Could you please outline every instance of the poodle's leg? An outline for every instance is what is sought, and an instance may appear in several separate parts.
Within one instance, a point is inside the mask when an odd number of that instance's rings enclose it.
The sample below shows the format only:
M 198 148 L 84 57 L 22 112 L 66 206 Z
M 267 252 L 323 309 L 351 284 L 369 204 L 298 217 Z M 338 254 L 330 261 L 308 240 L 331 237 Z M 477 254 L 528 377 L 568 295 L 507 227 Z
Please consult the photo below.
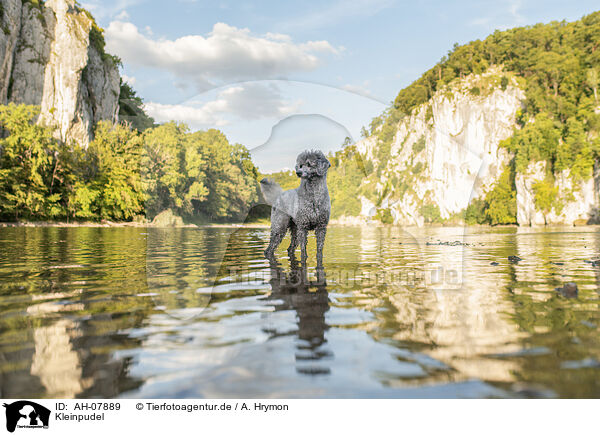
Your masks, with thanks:
M 323 250 L 327 227 L 319 227 L 315 229 L 316 240 L 317 246 L 317 267 L 322 269 L 323 265 Z
M 264 252 L 265 258 L 270 258 L 274 257 L 274 253 L 277 248 L 283 239 L 285 235 L 290 221 L 290 217 L 285 213 L 279 211 L 273 208 L 271 216 L 271 233 L 269 246 L 267 248 Z
M 298 242 L 301 248 L 301 261 L 302 267 L 306 267 L 307 253 L 307 248 L 308 230 L 304 228 L 298 227 L 297 230 L 297 236 Z
M 297 233 L 297 227 L 293 220 L 290 220 L 290 227 L 291 237 L 290 244 L 287 250 L 289 258 L 295 257 L 295 250 L 298 244 Z

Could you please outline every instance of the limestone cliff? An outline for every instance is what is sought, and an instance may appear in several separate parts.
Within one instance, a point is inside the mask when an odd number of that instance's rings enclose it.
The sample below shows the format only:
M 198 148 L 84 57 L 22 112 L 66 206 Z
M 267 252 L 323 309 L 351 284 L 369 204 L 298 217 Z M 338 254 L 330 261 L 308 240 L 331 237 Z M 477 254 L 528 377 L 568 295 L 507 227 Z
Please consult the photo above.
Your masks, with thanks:
M 380 206 L 389 208 L 396 223 L 407 225 L 422 225 L 424 221 L 421 210 L 426 204 L 437 205 L 442 218 L 447 218 L 465 209 L 472 198 L 480 197 L 485 194 L 497 179 L 509 159 L 508 153 L 498 147 L 500 141 L 512 135 L 516 113 L 524 96 L 514 80 L 510 81 L 504 89 L 494 85 L 500 71 L 492 69 L 479 76 L 472 76 L 436 93 L 431 100 L 415 109 L 412 114 L 399 121 L 390 151 L 390 156 L 381 173 L 378 186 L 378 193 L 386 192 Z M 375 148 L 380 145 L 371 137 L 357 144 L 357 148 L 369 159 L 377 158 Z M 473 95 L 470 89 L 479 88 L 480 95 Z M 363 215 L 368 212 L 363 201 Z
M 552 186 L 556 189 L 556 200 L 550 209 L 545 210 L 536 204 L 536 184 L 544 181 L 547 176 L 547 163 L 543 161 L 531 162 L 524 174 L 517 173 L 515 182 L 517 193 L 517 220 L 520 225 L 541 226 L 539 225 L 597 223 L 600 216 L 599 207 L 600 168 L 596 167 L 593 176 L 586 180 L 573 180 L 568 169 L 563 171 L 556 176 Z
M 113 58 L 105 54 L 97 39 L 102 36 L 94 33 L 94 21 L 88 13 L 77 6 L 74 0 L 50 0 L 40 3 L 18 0 L 3 0 L 0 19 L 0 103 L 5 104 L 11 102 L 39 105 L 41 109 L 40 121 L 56 127 L 58 138 L 66 142 L 74 141 L 86 147 L 92 137 L 94 124 L 101 120 L 117 121 L 119 90 L 119 77 L 118 68 Z
M 484 198 L 510 162 L 511 156 L 505 148 L 499 146 L 500 142 L 512 135 L 516 126 L 516 115 L 526 97 L 515 76 L 503 72 L 500 68 L 494 67 L 479 75 L 472 75 L 457 81 L 436 92 L 428 102 L 414 109 L 411 114 L 399 120 L 387 154 L 381 150 L 387 146 L 376 134 L 357 143 L 356 148 L 363 157 L 373 162 L 377 172 L 365 183 L 375 183 L 373 188 L 362 190 L 374 192 L 370 198 L 361 198 L 361 216 L 368 219 L 382 210 L 388 210 L 395 224 L 423 226 L 428 205 L 438 210 L 441 220 L 459 216 L 475 198 Z M 568 224 L 583 220 L 589 223 L 598 217 L 598 201 L 599 170 L 591 179 L 574 182 L 567 171 L 558 175 L 555 181 L 561 205 L 549 211 L 542 211 L 536 205 L 534 184 L 544 177 L 543 161 L 530 164 L 527 174 L 517 174 L 515 181 L 517 202 L 517 221 L 521 225 Z

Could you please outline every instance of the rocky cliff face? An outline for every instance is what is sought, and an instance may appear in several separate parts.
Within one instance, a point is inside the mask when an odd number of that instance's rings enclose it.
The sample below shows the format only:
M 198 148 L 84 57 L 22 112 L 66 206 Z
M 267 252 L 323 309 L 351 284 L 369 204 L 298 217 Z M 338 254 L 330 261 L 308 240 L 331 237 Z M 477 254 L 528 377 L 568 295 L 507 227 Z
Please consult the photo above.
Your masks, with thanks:
M 439 91 L 429 102 L 419 107 L 409 116 L 400 121 L 391 148 L 391 154 L 379 180 L 379 194 L 385 189 L 389 191 L 381 203 L 383 207 L 388 206 L 395 222 L 404 225 L 422 225 L 424 221 L 421 211 L 427 204 L 439 206 L 441 218 L 448 218 L 466 208 L 471 199 L 483 196 L 496 181 L 509 159 L 508 153 L 498 147 L 500 141 L 510 136 L 515 122 L 515 115 L 520 106 L 524 95 L 513 80 L 503 89 L 495 84 L 499 71 L 494 69 L 480 76 L 470 77 L 443 91 Z M 367 158 L 374 158 L 378 144 L 373 138 L 369 138 L 356 145 Z M 374 213 L 368 211 L 363 200 L 363 214 Z M 479 96 L 469 90 L 479 88 Z
M 395 223 L 403 225 L 423 225 L 425 208 L 438 206 L 441 219 L 447 219 L 464 210 L 474 198 L 482 198 L 494 185 L 512 157 L 499 143 L 513 134 L 516 113 L 522 106 L 524 94 L 513 77 L 501 86 L 501 77 L 506 77 L 499 68 L 491 68 L 483 74 L 469 76 L 436 93 L 428 102 L 415 109 L 412 114 L 399 121 L 387 161 L 377 161 L 382 157 L 377 149 L 383 145 L 374 136 L 357 143 L 357 151 L 381 168 L 376 181 L 377 202 L 374 198 L 362 198 L 361 216 L 369 218 L 375 215 L 377 210 L 388 208 Z M 531 164 L 526 174 L 516 174 L 517 216 L 519 225 L 572 224 L 577 220 L 593 220 L 598 213 L 599 169 L 594 177 L 586 181 L 572 182 L 567 170 L 555 179 L 562 206 L 545 213 L 536 207 L 534 184 L 545 176 L 544 162 Z
M 593 176 L 586 180 L 573 180 L 569 170 L 564 170 L 556 176 L 553 184 L 556 191 L 556 198 L 555 202 L 549 210 L 544 210 L 536 204 L 536 185 L 546 179 L 547 169 L 545 161 L 531 163 L 524 174 L 517 174 L 515 181 L 517 192 L 517 219 L 519 224 L 533 226 L 564 224 L 569 225 L 578 224 L 597 223 L 600 216 L 599 204 L 600 168 L 596 167 Z
M 41 105 L 40 121 L 57 127 L 58 138 L 66 142 L 73 141 L 86 147 L 92 137 L 94 124 L 101 120 L 117 121 L 119 89 L 119 76 L 118 69 L 111 57 L 102 54 L 90 38 L 93 23 L 93 19 L 75 4 L 75 0 L 49 0 L 39 5 L 20 0 L 2 0 L 2 7 L 0 37 L 0 103 L 5 104 L 10 102 Z

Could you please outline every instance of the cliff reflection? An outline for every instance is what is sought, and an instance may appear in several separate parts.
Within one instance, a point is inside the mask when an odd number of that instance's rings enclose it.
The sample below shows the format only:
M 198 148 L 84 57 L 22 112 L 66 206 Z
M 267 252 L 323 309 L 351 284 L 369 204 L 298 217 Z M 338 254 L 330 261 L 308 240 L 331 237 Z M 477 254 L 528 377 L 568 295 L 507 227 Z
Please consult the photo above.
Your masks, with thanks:
M 266 262 L 262 254 L 268 239 L 268 228 L 224 228 L 155 229 L 137 228 L 5 228 L 0 230 L 0 396 L 10 397 L 394 397 L 599 397 L 600 325 L 600 268 L 590 262 L 600 258 L 600 232 L 595 228 L 542 229 L 510 228 L 427 228 L 402 230 L 396 227 L 330 227 L 323 257 L 327 280 L 309 264 L 308 270 L 287 259 L 284 243 L 278 255 L 283 265 Z M 456 270 L 461 286 L 427 279 L 427 274 L 440 267 L 445 271 Z M 564 298 L 554 288 L 573 281 L 579 286 L 578 298 Z M 507 260 L 512 254 L 524 259 L 516 264 Z M 314 239 L 309 239 L 309 250 L 314 250 Z

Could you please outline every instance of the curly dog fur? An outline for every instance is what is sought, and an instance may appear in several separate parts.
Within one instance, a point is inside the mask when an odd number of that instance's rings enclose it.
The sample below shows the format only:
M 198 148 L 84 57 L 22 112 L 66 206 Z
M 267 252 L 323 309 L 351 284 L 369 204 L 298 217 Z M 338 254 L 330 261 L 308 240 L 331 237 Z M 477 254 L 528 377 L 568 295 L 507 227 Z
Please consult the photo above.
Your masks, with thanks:
M 264 253 L 266 258 L 274 258 L 274 253 L 284 237 L 289 227 L 291 234 L 291 242 L 288 248 L 288 256 L 294 257 L 296 247 L 300 244 L 302 264 L 306 262 L 307 256 L 307 238 L 309 230 L 314 230 L 317 241 L 317 266 L 322 267 L 324 241 L 331 210 L 330 199 L 326 180 L 327 172 L 331 164 L 321 151 L 305 151 L 298 156 L 295 168 L 297 176 L 301 178 L 301 185 L 295 189 L 284 191 L 273 180 L 267 179 L 261 180 L 261 190 L 268 204 L 272 205 L 271 218 L 271 230 L 270 243 Z

